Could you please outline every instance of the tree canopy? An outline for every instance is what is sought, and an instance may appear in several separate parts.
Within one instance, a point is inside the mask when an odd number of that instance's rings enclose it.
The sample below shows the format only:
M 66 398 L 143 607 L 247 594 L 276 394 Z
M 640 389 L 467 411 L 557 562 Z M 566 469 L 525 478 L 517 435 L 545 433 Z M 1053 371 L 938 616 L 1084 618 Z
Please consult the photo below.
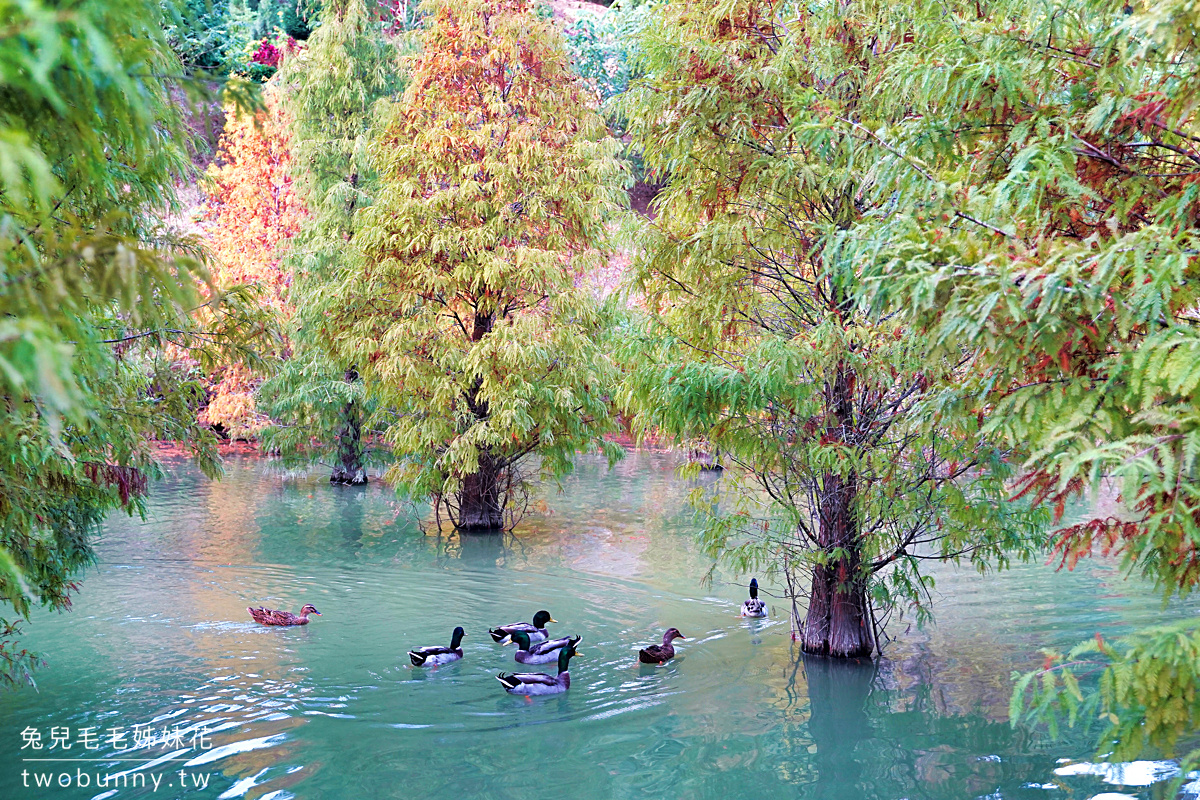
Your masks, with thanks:
M 544 474 L 567 472 L 578 449 L 596 447 L 615 452 L 600 436 L 613 424 L 606 391 L 611 384 L 611 360 L 597 348 L 593 333 L 600 319 L 589 295 L 575 285 L 577 276 L 601 262 L 606 219 L 621 199 L 621 167 L 614 157 L 617 148 L 571 70 L 560 35 L 522 0 L 472 0 L 429 4 L 422 51 L 412 64 L 411 82 L 371 147 L 382 184 L 373 204 L 360 211 L 353 242 L 366 254 L 362 269 L 341 285 L 331 314 L 336 353 L 373 384 L 384 412 L 385 438 L 399 460 L 390 475 L 415 496 L 435 498 L 458 527 L 488 529 L 503 527 L 508 498 L 523 482 L 519 466 L 530 454 L 539 454 Z
M 151 437 L 187 441 L 210 473 L 218 470 L 210 448 L 213 436 L 196 423 L 197 373 L 179 366 L 168 345 L 198 363 L 210 362 L 221 348 L 244 341 L 233 297 L 212 296 L 203 311 L 197 286 L 208 279 L 199 244 L 162 223 L 176 207 L 174 181 L 190 171 L 189 139 L 171 90 L 181 70 L 164 37 L 160 5 L 149 0 L 107 0 L 63 5 L 38 2 L 4 3 L 5 33 L 0 42 L 3 85 L 0 149 L 0 317 L 0 415 L 0 597 L 23 617 L 35 603 L 59 609 L 69 606 L 74 574 L 92 558 L 90 537 L 109 509 L 137 510 L 148 479 L 158 471 Z M 26 675 L 34 659 L 4 636 L 0 672 L 9 681 Z

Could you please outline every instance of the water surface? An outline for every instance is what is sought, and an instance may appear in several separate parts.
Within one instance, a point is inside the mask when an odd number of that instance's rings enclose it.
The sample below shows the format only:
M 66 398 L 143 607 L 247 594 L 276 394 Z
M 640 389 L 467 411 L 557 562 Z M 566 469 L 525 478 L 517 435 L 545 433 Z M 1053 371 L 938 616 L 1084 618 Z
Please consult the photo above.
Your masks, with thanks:
M 37 614 L 23 643 L 48 654 L 38 690 L 0 694 L 0 798 L 186 797 L 191 798 L 530 798 L 803 798 L 1070 798 L 1159 796 L 1168 766 L 1142 763 L 1124 772 L 1085 763 L 1089 744 L 1078 738 L 1054 742 L 1009 728 L 1006 711 L 1012 670 L 1036 664 L 1038 646 L 1066 647 L 1099 631 L 1110 637 L 1190 610 L 1181 606 L 1166 611 L 1146 588 L 1127 582 L 1114 567 L 1096 560 L 1066 574 L 1037 563 L 988 577 L 944 568 L 937 572 L 937 624 L 923 631 L 901 619 L 890 627 L 897 640 L 881 665 L 851 668 L 799 661 L 783 613 L 764 623 L 737 618 L 746 577 L 717 572 L 709 586 L 699 580 L 713 564 L 695 550 L 695 522 L 684 501 L 693 484 L 678 477 L 672 456 L 635 453 L 610 471 L 600 459 L 581 458 L 576 472 L 513 537 L 438 537 L 420 532 L 414 510 L 378 484 L 366 488 L 330 487 L 320 474 L 286 476 L 265 459 L 234 459 L 225 480 L 211 483 L 182 460 L 153 491 L 147 521 L 112 517 L 98 545 L 99 564 L 86 574 L 72 614 Z M 486 634 L 487 626 L 527 618 L 542 607 L 560 621 L 552 631 L 585 637 L 568 694 L 529 701 L 505 694 L 493 675 L 517 666 Z M 458 623 L 468 630 L 463 662 L 435 670 L 412 669 L 404 653 L 410 646 L 444 643 Z M 269 629 L 249 622 L 247 604 L 297 609 L 307 601 L 324 613 L 305 628 Z M 660 668 L 638 667 L 634 654 L 671 625 L 689 637 L 675 660 Z M 156 730 L 137 750 L 107 742 L 105 731 L 139 725 Z M 119 788 L 73 785 L 78 770 L 95 775 L 130 771 Z M 72 786 L 37 789 L 25 771 L 71 776 Z M 47 749 L 53 726 L 70 730 L 73 749 Z M 84 728 L 96 728 L 102 740 L 90 751 L 76 738 Z M 26 728 L 41 732 L 44 749 L 21 748 Z M 137 773 L 159 777 L 159 787 L 128 785 Z M 203 748 L 186 737 L 202 727 L 213 732 Z M 185 731 L 182 743 L 156 734 L 163 729 Z M 24 761 L 30 757 L 98 759 L 68 762 Z

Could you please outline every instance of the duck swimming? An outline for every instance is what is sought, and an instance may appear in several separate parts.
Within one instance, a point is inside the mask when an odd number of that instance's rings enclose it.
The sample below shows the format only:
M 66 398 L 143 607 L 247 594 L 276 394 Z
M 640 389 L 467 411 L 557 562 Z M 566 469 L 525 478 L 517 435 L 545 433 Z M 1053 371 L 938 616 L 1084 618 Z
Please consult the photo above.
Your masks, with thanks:
M 527 664 L 544 664 L 556 661 L 559 655 L 559 651 L 568 645 L 575 649 L 581 640 L 581 636 L 549 640 L 535 644 L 530 643 L 529 635 L 522 631 L 517 631 L 504 639 L 499 643 L 506 645 L 515 642 L 518 646 L 518 650 L 515 655 L 515 659 L 518 663 Z
M 760 618 L 764 618 L 768 616 L 768 612 L 766 604 L 758 598 L 758 586 L 756 578 L 752 578 L 749 587 L 749 599 L 742 604 L 741 616 L 745 617 Z
M 453 662 L 462 659 L 464 654 L 460 644 L 465 635 L 464 627 L 459 626 L 454 629 L 451 641 L 449 646 L 430 646 L 416 648 L 407 652 L 414 667 L 427 666 L 434 666 Z
M 675 656 L 675 649 L 672 643 L 676 638 L 687 640 L 677 628 L 671 627 L 664 633 L 661 645 L 652 645 L 639 651 L 639 662 L 650 664 L 662 664 Z
M 534 615 L 532 623 L 524 622 L 518 622 L 500 626 L 488 631 L 495 642 L 499 643 L 506 637 L 517 632 L 524 632 L 528 634 L 531 642 L 535 643 L 548 640 L 549 636 L 545 628 L 547 623 L 556 622 L 547 610 L 540 610 Z
M 576 653 L 575 644 L 569 643 L 558 651 L 558 676 L 553 676 L 542 673 L 501 673 L 496 676 L 509 694 L 532 695 L 544 695 L 564 693 L 570 688 L 569 661 Z
M 271 626 L 285 626 L 306 625 L 309 621 L 308 617 L 310 614 L 320 616 L 321 614 L 312 604 L 305 604 L 298 615 L 285 611 L 267 609 L 262 607 L 256 608 L 248 607 L 247 610 L 254 620 L 261 624 Z

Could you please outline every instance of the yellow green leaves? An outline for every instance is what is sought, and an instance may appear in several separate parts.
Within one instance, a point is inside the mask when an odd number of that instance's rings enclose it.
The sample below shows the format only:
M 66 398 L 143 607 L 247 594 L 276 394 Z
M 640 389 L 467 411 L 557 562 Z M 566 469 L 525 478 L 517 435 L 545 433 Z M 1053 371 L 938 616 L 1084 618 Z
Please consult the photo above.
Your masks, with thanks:
M 390 106 L 370 149 L 382 185 L 373 205 L 357 212 L 354 242 L 364 257 L 339 286 L 330 319 L 337 357 L 357 363 L 372 396 L 388 409 L 385 437 L 401 461 L 393 474 L 417 495 L 456 499 L 481 471 L 519 487 L 519 463 L 532 454 L 539 454 L 545 474 L 566 472 L 577 449 L 596 446 L 612 424 L 603 388 L 612 384 L 612 360 L 595 345 L 598 318 L 586 292 L 576 287 L 577 274 L 595 261 L 621 190 L 622 170 L 615 158 L 617 149 L 571 72 L 560 35 L 520 0 L 471 0 L 429 4 L 421 54 L 411 60 L 411 79 L 402 99 Z

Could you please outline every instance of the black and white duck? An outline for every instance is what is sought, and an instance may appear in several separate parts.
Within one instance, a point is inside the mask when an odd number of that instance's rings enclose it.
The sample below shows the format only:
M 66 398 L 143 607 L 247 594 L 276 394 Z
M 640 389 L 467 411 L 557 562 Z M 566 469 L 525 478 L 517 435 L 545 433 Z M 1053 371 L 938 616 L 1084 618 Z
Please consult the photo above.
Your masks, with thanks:
M 505 645 L 516 642 L 518 649 L 514 660 L 525 665 L 552 663 L 557 660 L 560 650 L 568 646 L 575 648 L 581 640 L 581 636 L 570 637 L 550 640 L 533 644 L 530 640 L 529 635 L 523 631 L 518 631 L 511 634 L 499 643 Z
M 557 694 L 565 692 L 570 688 L 569 661 L 576 653 L 575 645 L 570 643 L 558 650 L 558 675 L 554 676 L 542 673 L 501 673 L 496 676 L 508 693 L 531 696 Z
M 532 622 L 517 622 L 499 626 L 489 631 L 494 641 L 499 643 L 506 637 L 517 632 L 524 632 L 528 634 L 531 642 L 535 643 L 548 640 L 549 636 L 545 627 L 547 623 L 556 622 L 547 610 L 540 610 L 534 616 Z
M 430 646 L 416 648 L 407 652 L 414 667 L 441 665 L 462 659 L 464 655 L 461 646 L 461 642 L 465 635 L 464 627 L 459 626 L 454 629 L 449 646 Z
M 768 610 L 765 602 L 758 598 L 758 586 L 756 578 L 752 578 L 749 587 L 749 598 L 742 605 L 741 616 L 755 618 L 764 618 L 768 616 Z

